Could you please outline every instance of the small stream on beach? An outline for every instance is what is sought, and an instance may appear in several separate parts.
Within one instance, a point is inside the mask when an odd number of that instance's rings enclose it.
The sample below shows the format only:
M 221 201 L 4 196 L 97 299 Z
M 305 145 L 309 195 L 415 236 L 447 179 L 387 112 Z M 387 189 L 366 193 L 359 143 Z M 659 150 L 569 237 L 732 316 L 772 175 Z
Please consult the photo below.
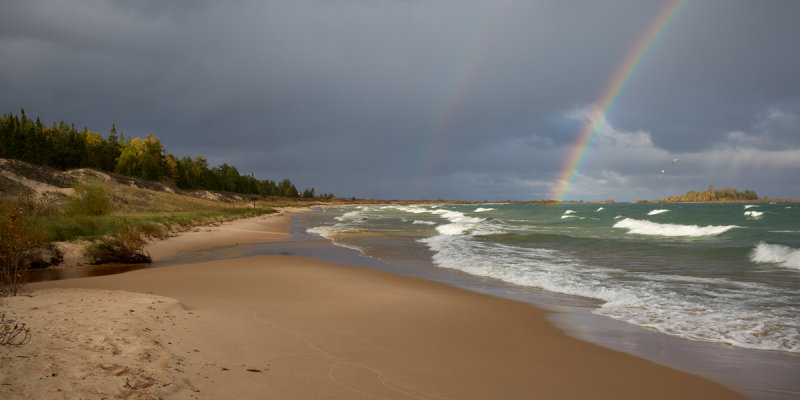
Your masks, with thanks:
M 347 232 L 353 244 L 369 243 L 369 251 L 364 251 L 364 246 L 351 245 L 345 240 L 338 243 L 317 233 L 320 226 L 330 225 L 334 216 L 345 212 L 330 213 L 325 210 L 318 209 L 312 212 L 295 215 L 291 232 L 292 236 L 286 239 L 245 245 L 228 245 L 190 251 L 171 256 L 149 265 L 125 265 L 83 266 L 69 269 L 37 271 L 32 281 L 64 279 L 122 273 L 138 269 L 265 255 L 286 255 L 316 258 L 334 263 L 374 269 L 441 282 L 472 291 L 529 303 L 554 312 L 550 316 L 550 321 L 571 336 L 715 380 L 754 399 L 800 399 L 800 356 L 786 352 L 745 349 L 717 343 L 690 340 L 664 334 L 655 330 L 615 320 L 594 312 L 603 303 L 596 299 L 553 292 L 511 283 L 489 276 L 480 276 L 455 269 L 437 267 L 433 260 L 434 252 L 414 239 L 371 234 L 367 232 Z

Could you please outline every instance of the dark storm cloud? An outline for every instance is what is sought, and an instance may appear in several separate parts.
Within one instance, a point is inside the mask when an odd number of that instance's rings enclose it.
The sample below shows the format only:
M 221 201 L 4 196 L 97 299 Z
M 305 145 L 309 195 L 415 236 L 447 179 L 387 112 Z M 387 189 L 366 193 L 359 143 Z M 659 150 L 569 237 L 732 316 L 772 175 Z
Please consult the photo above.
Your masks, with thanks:
M 47 121 L 63 119 L 105 134 L 113 121 L 126 135 L 156 134 L 176 155 L 206 155 L 212 163 L 226 162 L 265 179 L 290 178 L 301 186 L 314 186 L 318 192 L 391 198 L 529 199 L 545 197 L 582 122 L 570 114 L 594 103 L 630 47 L 651 22 L 663 3 L 657 2 L 402 1 L 135 1 L 64 1 L 13 1 L 5 3 L 0 18 L 0 110 L 15 113 L 20 106 Z M 800 70 L 800 55 L 793 49 L 800 34 L 792 17 L 800 14 L 796 2 L 690 2 L 649 53 L 608 118 L 615 133 L 645 131 L 651 139 L 625 162 L 618 162 L 630 144 L 594 148 L 575 190 L 585 198 L 631 198 L 654 191 L 644 175 L 654 161 L 635 154 L 665 157 L 740 148 L 774 151 L 799 148 L 800 87 L 794 71 Z M 674 187 L 680 192 L 726 178 L 711 168 L 698 168 L 695 178 L 687 177 Z M 778 186 L 798 167 L 763 166 Z M 749 152 L 754 157 L 769 157 L 771 153 Z

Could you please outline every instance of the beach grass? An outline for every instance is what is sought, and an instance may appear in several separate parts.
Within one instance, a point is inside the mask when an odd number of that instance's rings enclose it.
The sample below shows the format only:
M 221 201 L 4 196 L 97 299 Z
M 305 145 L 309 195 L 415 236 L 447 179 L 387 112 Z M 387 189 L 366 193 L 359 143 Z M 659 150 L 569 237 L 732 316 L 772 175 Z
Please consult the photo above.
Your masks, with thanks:
M 201 225 L 233 219 L 250 217 L 274 213 L 275 209 L 271 207 L 249 208 L 229 208 L 188 211 L 169 213 L 162 212 L 149 214 L 141 214 L 86 216 L 64 216 L 42 217 L 34 219 L 34 224 L 41 230 L 47 232 L 49 241 L 67 241 L 79 239 L 92 240 L 107 235 L 117 233 L 120 222 L 136 227 L 151 237 L 163 237 L 171 231 L 185 229 L 194 226 Z

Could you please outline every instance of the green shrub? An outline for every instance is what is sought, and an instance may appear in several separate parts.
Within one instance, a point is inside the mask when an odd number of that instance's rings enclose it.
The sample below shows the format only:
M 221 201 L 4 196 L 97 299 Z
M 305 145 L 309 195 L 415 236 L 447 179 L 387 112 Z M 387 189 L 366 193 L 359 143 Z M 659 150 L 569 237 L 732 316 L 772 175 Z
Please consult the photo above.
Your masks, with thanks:
M 107 215 L 110 211 L 110 202 L 108 196 L 108 190 L 102 183 L 78 183 L 73 187 L 74 193 L 70 199 L 69 214 L 74 215 L 90 215 L 88 216 Z
M 25 272 L 32 261 L 39 255 L 39 251 L 44 242 L 45 233 L 33 227 L 22 212 L 21 208 L 14 204 L 0 204 L 0 295 L 17 295 L 23 287 L 26 276 Z
M 89 259 L 92 264 L 120 263 L 151 263 L 151 256 L 143 249 L 147 242 L 141 228 L 130 224 L 124 221 L 119 222 L 117 232 L 99 239 L 93 244 L 88 247 L 86 252 Z

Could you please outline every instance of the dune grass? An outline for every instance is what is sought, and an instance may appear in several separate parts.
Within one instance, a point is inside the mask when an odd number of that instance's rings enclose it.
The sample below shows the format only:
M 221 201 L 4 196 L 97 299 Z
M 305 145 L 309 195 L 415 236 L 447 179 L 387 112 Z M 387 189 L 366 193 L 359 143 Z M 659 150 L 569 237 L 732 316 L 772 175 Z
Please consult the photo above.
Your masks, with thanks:
M 103 215 L 92 215 L 72 213 L 61 213 L 57 215 L 34 217 L 33 222 L 36 227 L 47 234 L 47 241 L 97 240 L 105 236 L 118 234 L 121 226 L 129 226 L 146 237 L 155 238 L 163 238 L 173 231 L 186 229 L 193 226 L 240 218 L 262 215 L 275 212 L 273 207 L 265 206 L 263 202 L 257 208 L 243 198 L 241 202 L 226 202 L 209 200 L 189 195 L 160 191 L 109 181 L 100 183 L 95 181 L 94 185 L 102 185 L 109 203 L 108 212 Z
M 274 209 L 270 207 L 263 208 L 224 208 L 212 210 L 185 211 L 169 213 L 87 216 L 67 216 L 45 217 L 36 218 L 33 222 L 37 228 L 47 233 L 49 241 L 66 241 L 79 239 L 92 240 L 103 236 L 117 233 L 121 223 L 136 227 L 148 237 L 164 237 L 171 231 L 185 229 L 193 226 L 200 225 L 226 220 L 249 217 L 273 213 Z

